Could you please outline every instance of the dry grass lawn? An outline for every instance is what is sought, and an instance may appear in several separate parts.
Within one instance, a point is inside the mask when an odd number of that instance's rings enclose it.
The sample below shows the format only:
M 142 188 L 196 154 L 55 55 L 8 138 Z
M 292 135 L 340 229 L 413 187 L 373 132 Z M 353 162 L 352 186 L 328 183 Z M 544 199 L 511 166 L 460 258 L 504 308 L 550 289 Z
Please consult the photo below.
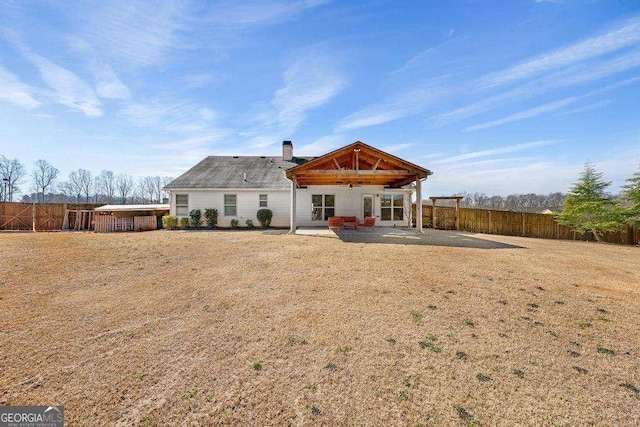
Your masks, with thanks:
M 264 234 L 260 232 L 160 232 L 109 234 L 73 233 L 0 234 L 0 405 L 64 404 L 69 425 L 424 425 L 640 425 L 640 248 L 599 244 L 478 235 L 479 239 L 519 246 L 501 249 L 348 242 L 334 238 Z

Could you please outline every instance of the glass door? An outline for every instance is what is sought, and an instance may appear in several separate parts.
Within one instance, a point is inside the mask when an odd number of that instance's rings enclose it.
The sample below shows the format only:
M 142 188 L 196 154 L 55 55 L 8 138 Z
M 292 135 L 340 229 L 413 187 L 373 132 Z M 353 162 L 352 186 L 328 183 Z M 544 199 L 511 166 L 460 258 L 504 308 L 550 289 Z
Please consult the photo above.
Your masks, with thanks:
M 363 195 L 362 198 L 362 218 L 370 217 L 374 217 L 373 195 Z

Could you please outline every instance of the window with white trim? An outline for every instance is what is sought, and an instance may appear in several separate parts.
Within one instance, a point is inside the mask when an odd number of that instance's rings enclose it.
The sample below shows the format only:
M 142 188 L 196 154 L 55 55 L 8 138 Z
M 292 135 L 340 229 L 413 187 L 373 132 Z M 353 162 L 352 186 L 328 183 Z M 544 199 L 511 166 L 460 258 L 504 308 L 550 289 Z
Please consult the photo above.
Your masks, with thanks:
M 326 221 L 330 217 L 335 216 L 335 195 L 312 195 L 312 221 Z
M 263 208 L 268 206 L 268 195 L 266 194 L 260 194 L 259 197 L 259 207 Z
M 237 214 L 237 195 L 233 194 L 225 194 L 224 197 L 224 216 L 236 216 Z
M 186 195 L 176 195 L 175 198 L 176 212 L 176 216 L 187 216 L 189 211 L 188 206 L 188 195 L 184 194 Z
M 404 194 L 382 194 L 381 197 L 381 205 L 380 210 L 381 220 L 389 221 L 390 220 L 399 221 L 403 220 L 404 216 Z

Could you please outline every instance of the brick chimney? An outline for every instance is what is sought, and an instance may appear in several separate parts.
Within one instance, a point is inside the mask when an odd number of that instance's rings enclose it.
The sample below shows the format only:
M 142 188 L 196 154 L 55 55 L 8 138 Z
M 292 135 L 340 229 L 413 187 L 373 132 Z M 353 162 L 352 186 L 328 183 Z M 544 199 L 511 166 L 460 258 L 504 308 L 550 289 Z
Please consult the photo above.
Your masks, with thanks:
M 283 155 L 283 160 L 286 161 L 291 161 L 293 157 L 293 146 L 291 141 L 283 141 L 282 148 Z

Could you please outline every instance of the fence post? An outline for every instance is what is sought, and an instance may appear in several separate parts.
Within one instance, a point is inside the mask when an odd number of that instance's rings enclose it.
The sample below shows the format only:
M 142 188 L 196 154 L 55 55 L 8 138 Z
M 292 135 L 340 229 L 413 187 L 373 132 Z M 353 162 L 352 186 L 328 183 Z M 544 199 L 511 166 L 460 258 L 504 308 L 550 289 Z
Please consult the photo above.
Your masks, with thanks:
M 35 232 L 36 232 L 36 207 L 35 200 L 32 205 L 32 231 Z
M 526 235 L 526 229 L 525 218 L 525 214 L 526 213 L 522 212 L 522 236 L 525 237 Z

